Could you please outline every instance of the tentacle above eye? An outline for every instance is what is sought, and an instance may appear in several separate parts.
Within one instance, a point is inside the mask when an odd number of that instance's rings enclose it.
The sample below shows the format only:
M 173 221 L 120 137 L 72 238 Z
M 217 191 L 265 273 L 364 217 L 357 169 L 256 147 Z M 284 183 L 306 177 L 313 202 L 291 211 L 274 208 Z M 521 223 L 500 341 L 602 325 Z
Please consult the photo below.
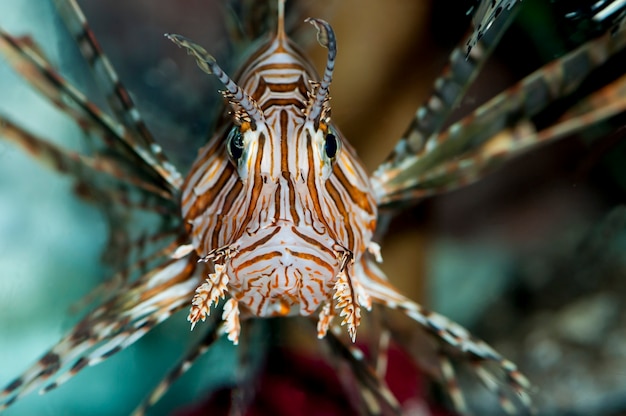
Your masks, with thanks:
M 218 65 L 214 57 L 209 54 L 204 48 L 183 36 L 175 34 L 164 35 L 178 46 L 186 49 L 189 54 L 194 56 L 199 67 L 206 73 L 210 75 L 215 75 L 225 87 L 229 98 L 232 104 L 240 106 L 253 125 L 260 124 L 264 119 L 263 112 L 259 109 L 255 100 L 251 97 L 226 74 Z
M 320 19 L 307 18 L 305 21 L 314 25 L 317 30 L 317 37 L 319 44 L 328 49 L 328 54 L 327 61 L 322 81 L 318 85 L 314 100 L 309 105 L 307 119 L 317 124 L 320 120 L 325 118 L 328 114 L 329 110 L 327 103 L 329 99 L 329 88 L 332 81 L 332 76 L 334 69 L 337 52 L 336 38 L 333 30 L 329 23 Z

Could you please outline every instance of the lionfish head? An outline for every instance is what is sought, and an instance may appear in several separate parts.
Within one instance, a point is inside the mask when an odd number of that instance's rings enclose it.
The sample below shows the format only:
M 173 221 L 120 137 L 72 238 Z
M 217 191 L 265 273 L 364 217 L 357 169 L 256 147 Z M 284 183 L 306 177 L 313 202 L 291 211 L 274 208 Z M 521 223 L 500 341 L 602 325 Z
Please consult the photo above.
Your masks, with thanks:
M 276 36 L 245 64 L 238 82 L 231 80 L 201 47 L 178 35 L 169 36 L 175 43 L 186 48 L 204 71 L 218 77 L 225 87 L 224 94 L 232 110 L 229 121 L 200 153 L 183 187 L 182 209 L 195 251 L 213 267 L 208 280 L 198 289 L 190 317 L 192 323 L 205 317 L 210 306 L 228 292 L 232 301 L 227 310 L 263 317 L 295 314 L 310 315 L 324 305 L 332 305 L 338 282 L 364 253 L 369 245 L 376 222 L 376 206 L 371 194 L 368 177 L 353 151 L 330 121 L 329 91 L 336 54 L 335 36 L 329 24 L 319 19 L 306 19 L 317 28 L 319 42 L 329 50 L 323 78 L 318 82 L 313 68 L 285 35 L 282 0 L 279 5 L 279 22 Z

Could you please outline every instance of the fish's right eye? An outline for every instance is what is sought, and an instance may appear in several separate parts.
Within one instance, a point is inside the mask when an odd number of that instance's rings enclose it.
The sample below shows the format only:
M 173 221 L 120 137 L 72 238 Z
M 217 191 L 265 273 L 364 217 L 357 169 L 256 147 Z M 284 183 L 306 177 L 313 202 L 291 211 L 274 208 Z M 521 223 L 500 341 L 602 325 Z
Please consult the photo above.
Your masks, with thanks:
M 228 153 L 231 160 L 236 166 L 243 154 L 244 146 L 243 135 L 240 130 L 237 126 L 232 128 L 227 137 L 226 144 Z

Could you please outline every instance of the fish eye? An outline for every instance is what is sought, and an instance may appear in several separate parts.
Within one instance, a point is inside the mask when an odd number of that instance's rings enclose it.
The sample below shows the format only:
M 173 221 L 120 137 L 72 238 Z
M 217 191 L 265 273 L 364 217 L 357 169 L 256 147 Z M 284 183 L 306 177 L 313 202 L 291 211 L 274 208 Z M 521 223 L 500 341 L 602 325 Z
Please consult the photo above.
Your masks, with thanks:
M 325 137 L 324 149 L 327 159 L 333 160 L 336 156 L 339 150 L 340 145 L 337 136 L 333 130 L 329 130 Z
M 230 158 L 233 163 L 237 166 L 239 160 L 242 156 L 244 147 L 243 135 L 240 130 L 236 125 L 230 131 L 227 137 L 226 142 L 227 150 Z

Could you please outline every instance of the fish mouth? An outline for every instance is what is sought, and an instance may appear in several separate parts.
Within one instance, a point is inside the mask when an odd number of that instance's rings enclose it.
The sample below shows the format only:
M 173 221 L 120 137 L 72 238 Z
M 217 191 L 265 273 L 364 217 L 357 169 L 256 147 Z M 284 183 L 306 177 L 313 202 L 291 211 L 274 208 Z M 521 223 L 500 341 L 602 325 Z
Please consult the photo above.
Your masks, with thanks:
M 255 315 L 261 317 L 290 315 L 294 314 L 309 315 L 315 312 L 321 304 L 331 298 L 341 264 L 341 259 L 333 248 L 334 241 L 326 236 L 321 240 L 315 231 L 292 225 L 286 230 L 284 226 L 267 227 L 255 235 L 241 239 L 238 243 L 238 249 L 229 259 L 228 263 L 231 292 L 238 301 Z

